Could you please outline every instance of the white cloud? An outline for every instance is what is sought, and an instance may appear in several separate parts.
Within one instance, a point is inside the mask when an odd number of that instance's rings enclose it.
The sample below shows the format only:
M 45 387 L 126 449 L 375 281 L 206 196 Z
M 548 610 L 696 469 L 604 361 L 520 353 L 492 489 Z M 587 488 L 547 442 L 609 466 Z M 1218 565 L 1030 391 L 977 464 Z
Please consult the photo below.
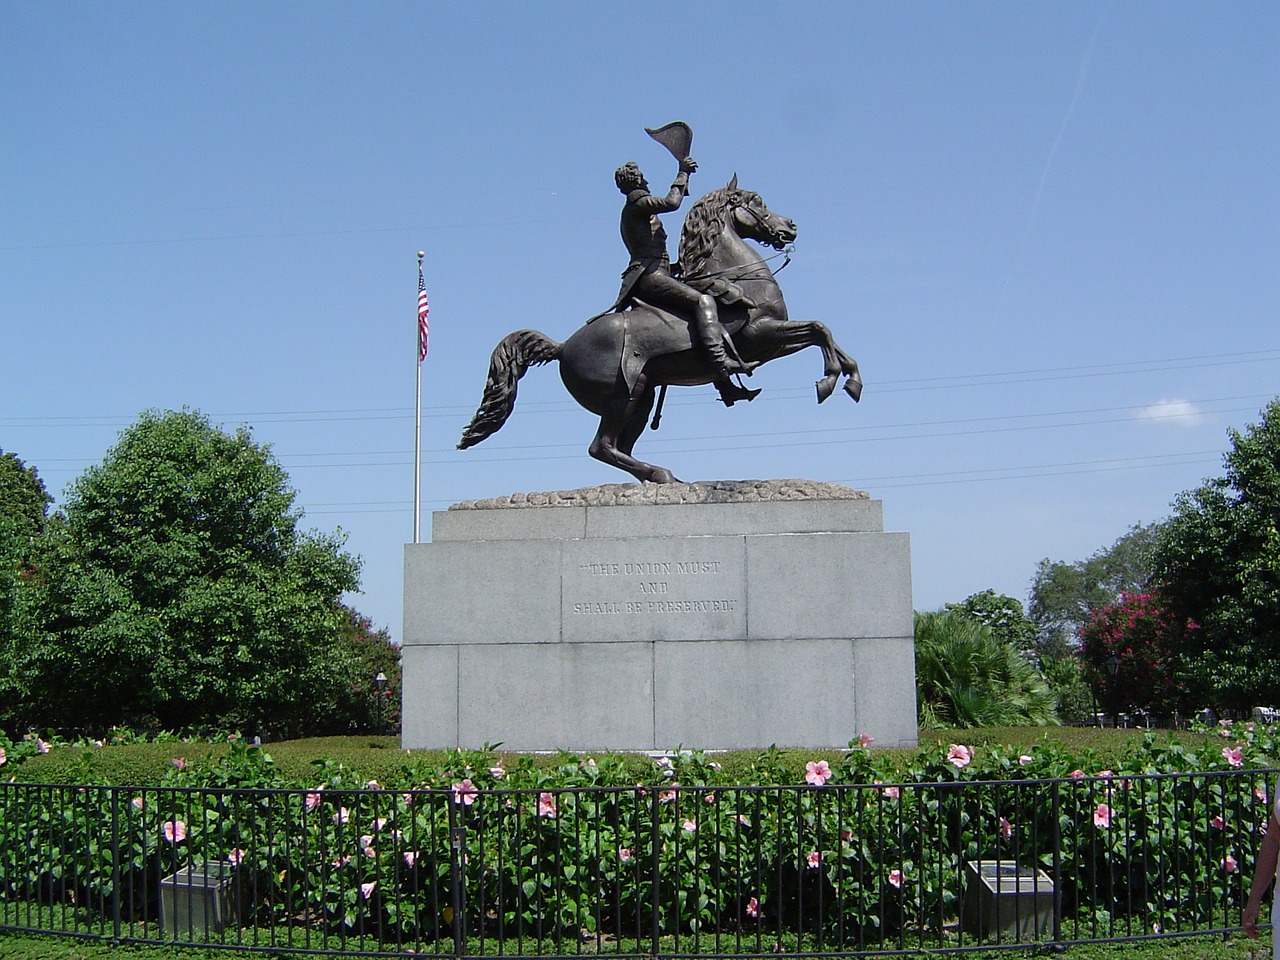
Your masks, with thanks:
M 1196 427 L 1208 421 L 1208 415 L 1200 410 L 1196 405 L 1187 400 L 1162 400 L 1139 410 L 1135 418 L 1180 427 Z

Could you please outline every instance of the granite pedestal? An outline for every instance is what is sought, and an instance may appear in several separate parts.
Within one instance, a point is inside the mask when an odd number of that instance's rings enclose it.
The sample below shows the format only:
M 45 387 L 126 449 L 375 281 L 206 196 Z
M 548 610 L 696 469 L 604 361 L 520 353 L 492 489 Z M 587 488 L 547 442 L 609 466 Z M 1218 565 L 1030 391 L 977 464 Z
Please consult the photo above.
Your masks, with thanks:
M 500 741 L 508 750 L 611 750 L 734 749 L 779 746 L 842 746 L 864 733 L 880 746 L 915 746 L 917 734 L 912 609 L 908 534 L 883 532 L 882 504 L 846 487 L 802 481 L 753 481 L 665 485 L 623 484 L 460 504 L 432 516 L 432 541 L 406 546 L 403 654 L 403 745 L 407 748 L 475 747 Z

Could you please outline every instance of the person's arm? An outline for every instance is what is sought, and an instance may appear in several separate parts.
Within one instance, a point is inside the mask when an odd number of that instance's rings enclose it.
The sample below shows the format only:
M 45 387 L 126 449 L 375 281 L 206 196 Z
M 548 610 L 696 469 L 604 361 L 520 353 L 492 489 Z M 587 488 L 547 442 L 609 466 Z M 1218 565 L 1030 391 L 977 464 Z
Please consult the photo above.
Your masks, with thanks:
M 688 193 L 688 182 L 690 173 L 695 172 L 697 168 L 697 163 L 690 158 L 686 158 L 680 161 L 680 170 L 670 190 L 666 196 L 661 198 L 651 195 L 641 198 L 636 204 L 647 213 L 663 213 L 677 210 Z
M 1262 898 L 1271 882 L 1276 877 L 1277 863 L 1280 858 L 1280 822 L 1273 811 L 1268 822 L 1267 829 L 1259 848 L 1254 877 L 1247 902 L 1242 915 L 1242 930 L 1249 938 L 1257 938 L 1259 934 L 1258 923 Z M 1280 918 L 1273 918 L 1274 923 Z

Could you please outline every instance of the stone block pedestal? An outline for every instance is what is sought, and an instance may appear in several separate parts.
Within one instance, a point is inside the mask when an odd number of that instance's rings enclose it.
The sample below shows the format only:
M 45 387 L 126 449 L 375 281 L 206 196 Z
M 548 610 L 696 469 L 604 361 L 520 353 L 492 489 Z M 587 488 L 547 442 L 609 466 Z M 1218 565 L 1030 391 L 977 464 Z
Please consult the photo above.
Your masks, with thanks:
M 658 485 L 624 484 L 461 504 L 432 516 L 432 541 L 405 547 L 403 746 L 407 748 L 473 747 L 498 741 L 510 750 L 611 750 L 734 749 L 780 746 L 843 746 L 862 733 L 882 747 L 916 744 L 916 702 L 908 535 L 883 532 L 881 503 L 845 487 L 800 480 Z

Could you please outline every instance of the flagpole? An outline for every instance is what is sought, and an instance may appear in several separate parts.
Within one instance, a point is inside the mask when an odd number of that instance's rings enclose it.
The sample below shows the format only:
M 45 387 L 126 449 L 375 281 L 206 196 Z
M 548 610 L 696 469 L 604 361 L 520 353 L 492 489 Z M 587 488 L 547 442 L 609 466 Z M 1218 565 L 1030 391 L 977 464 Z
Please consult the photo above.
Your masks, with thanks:
M 424 250 L 417 253 L 419 286 L 418 321 L 416 328 L 416 382 L 415 407 L 414 496 L 413 543 L 420 543 L 421 523 L 421 423 L 422 363 L 425 357 L 425 326 L 426 304 L 423 268 Z

